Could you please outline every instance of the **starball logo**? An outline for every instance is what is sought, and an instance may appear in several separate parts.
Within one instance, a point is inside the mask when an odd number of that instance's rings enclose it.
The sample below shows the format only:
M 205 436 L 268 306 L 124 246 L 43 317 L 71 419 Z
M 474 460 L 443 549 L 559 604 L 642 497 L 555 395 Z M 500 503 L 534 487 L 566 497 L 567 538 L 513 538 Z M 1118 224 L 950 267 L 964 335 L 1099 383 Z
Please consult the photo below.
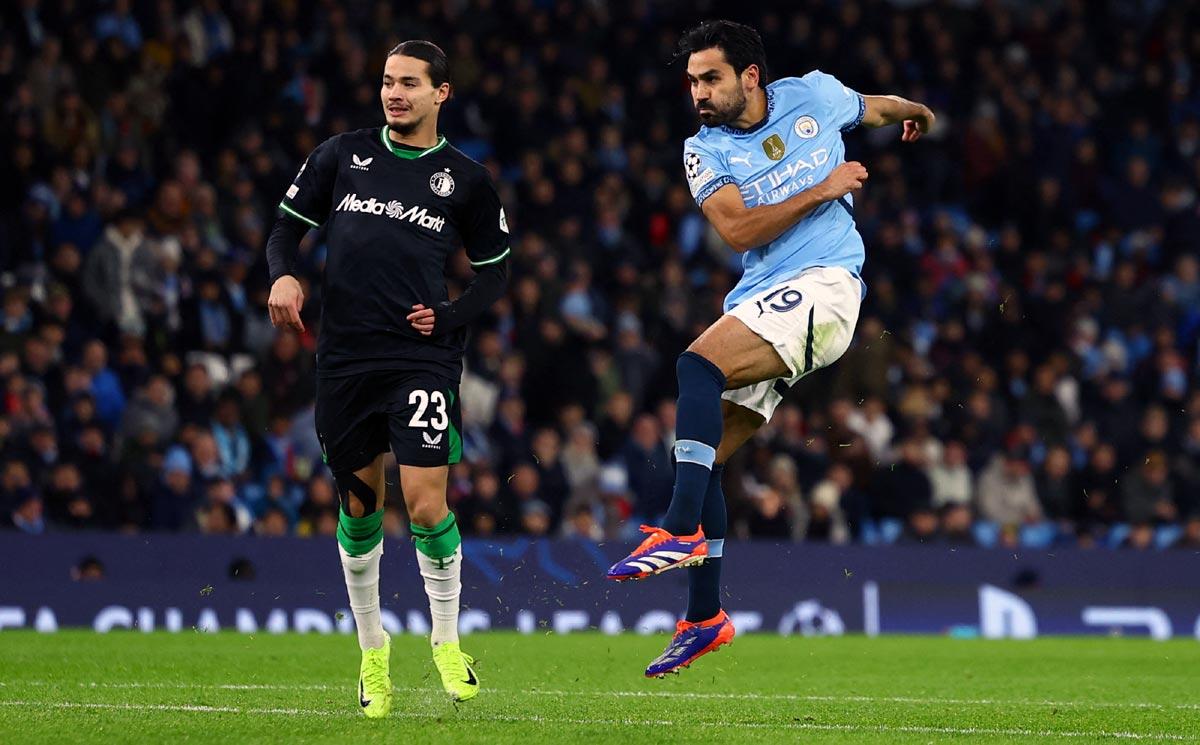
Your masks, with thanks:
M 373 197 L 363 200 L 358 198 L 356 193 L 346 194 L 334 211 L 366 213 L 380 216 L 385 215 L 390 218 L 416 224 L 424 228 L 440 233 L 445 225 L 445 218 L 429 212 L 428 208 L 415 205 L 406 208 L 403 204 L 395 200 L 384 202 Z

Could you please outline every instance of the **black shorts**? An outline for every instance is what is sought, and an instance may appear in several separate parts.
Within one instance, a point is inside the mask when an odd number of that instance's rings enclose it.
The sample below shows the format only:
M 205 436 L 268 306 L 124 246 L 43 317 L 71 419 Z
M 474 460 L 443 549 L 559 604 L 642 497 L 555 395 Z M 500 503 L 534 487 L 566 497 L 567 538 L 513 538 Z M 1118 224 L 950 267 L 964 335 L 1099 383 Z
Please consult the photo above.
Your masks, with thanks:
M 391 446 L 399 464 L 415 466 L 443 466 L 459 462 L 462 453 L 461 414 L 458 396 L 458 381 L 427 371 L 378 371 L 343 377 L 318 378 L 315 415 L 316 429 L 328 467 L 334 472 L 351 471 L 363 468 Z

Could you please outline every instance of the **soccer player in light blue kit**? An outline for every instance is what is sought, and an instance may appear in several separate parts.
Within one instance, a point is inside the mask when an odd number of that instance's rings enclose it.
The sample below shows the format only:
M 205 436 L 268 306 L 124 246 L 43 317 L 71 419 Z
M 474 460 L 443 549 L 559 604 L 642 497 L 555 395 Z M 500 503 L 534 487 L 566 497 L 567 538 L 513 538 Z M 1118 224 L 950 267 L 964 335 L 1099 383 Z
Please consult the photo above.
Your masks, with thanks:
M 639 579 L 680 567 L 690 567 L 688 610 L 666 651 L 645 670 L 649 678 L 675 672 L 733 639 L 735 629 L 720 604 L 720 566 L 727 521 L 720 466 L 772 415 L 784 392 L 800 378 L 839 359 L 851 342 L 865 288 L 860 276 L 865 257 L 864 244 L 855 227 L 853 195 L 869 176 L 863 164 L 846 161 L 842 133 L 857 126 L 903 125 L 902 141 L 913 142 L 934 125 L 931 109 L 895 96 L 862 96 L 823 71 L 768 83 L 764 46 L 754 28 L 726 21 L 709 21 L 683 34 L 677 55 L 686 58 L 692 98 L 703 127 L 684 144 L 684 170 L 693 197 L 722 238 L 743 257 L 744 275 L 724 301 L 724 313 L 676 362 L 679 391 L 675 452 L 677 467 L 673 498 L 661 528 L 641 527 L 649 535 L 635 551 L 608 570 L 610 580 Z

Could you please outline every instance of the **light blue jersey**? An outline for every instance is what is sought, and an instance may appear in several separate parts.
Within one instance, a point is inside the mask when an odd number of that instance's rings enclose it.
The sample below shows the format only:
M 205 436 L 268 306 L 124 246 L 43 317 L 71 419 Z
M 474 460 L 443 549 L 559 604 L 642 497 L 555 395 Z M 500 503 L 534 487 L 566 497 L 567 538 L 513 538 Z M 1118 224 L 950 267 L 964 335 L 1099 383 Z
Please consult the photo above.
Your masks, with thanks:
M 684 144 L 684 166 L 691 193 L 699 205 L 725 184 L 736 184 L 748 208 L 778 203 L 823 181 L 845 159 L 842 132 L 860 125 L 866 109 L 863 97 L 826 73 L 814 71 L 800 78 L 784 78 L 767 85 L 767 117 L 757 126 L 744 130 L 727 126 L 704 127 Z M 771 242 L 743 253 L 744 275 L 724 301 L 725 312 L 752 295 L 814 266 L 842 267 L 860 276 L 865 257 L 864 244 L 854 225 L 851 195 L 818 207 Z

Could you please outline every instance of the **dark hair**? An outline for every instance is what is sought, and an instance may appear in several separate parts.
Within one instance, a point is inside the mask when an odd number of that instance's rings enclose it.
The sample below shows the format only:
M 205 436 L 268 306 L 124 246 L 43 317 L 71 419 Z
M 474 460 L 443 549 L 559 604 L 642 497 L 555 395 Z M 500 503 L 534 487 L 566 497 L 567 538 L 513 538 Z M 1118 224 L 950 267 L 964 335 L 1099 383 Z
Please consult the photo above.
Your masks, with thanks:
M 690 55 L 711 48 L 720 48 L 736 74 L 739 75 L 751 65 L 757 65 L 759 72 L 759 86 L 765 88 L 769 80 L 765 50 L 761 37 L 755 29 L 749 26 L 725 20 L 712 20 L 703 22 L 685 32 L 680 38 L 675 58 L 685 58 Z
M 447 57 L 442 49 L 432 42 L 421 40 L 410 40 L 399 43 L 389 51 L 388 57 L 398 55 L 411 57 L 423 60 L 427 63 L 432 85 L 436 88 L 445 83 L 451 83 Z

